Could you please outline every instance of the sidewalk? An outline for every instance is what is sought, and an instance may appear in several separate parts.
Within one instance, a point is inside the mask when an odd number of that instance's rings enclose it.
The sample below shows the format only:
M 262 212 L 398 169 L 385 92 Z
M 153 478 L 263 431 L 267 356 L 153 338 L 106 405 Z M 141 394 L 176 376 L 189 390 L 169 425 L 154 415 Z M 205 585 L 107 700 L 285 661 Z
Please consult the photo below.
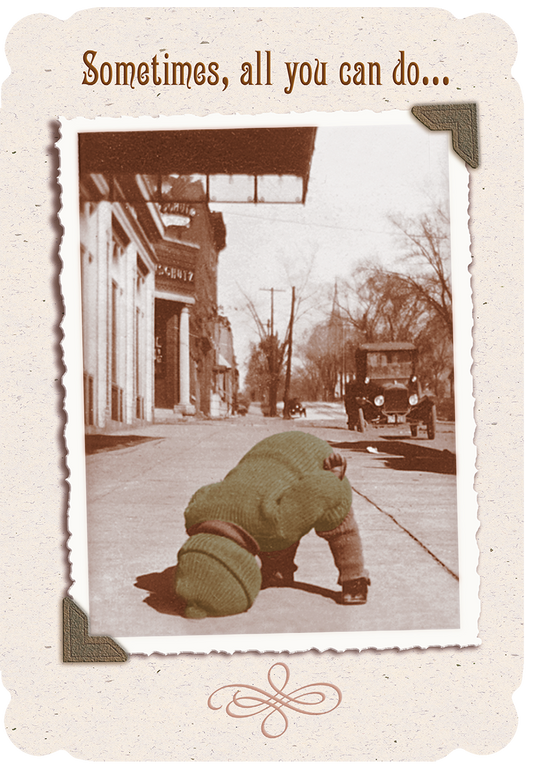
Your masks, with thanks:
M 113 451 L 99 451 L 87 457 L 89 563 L 91 592 L 90 609 L 90 634 L 116 637 L 248 633 L 275 633 L 456 627 L 458 623 L 458 582 L 386 515 L 361 496 L 353 496 L 372 582 L 367 605 L 347 607 L 338 604 L 337 574 L 327 543 L 312 532 L 302 539 L 296 559 L 299 567 L 294 588 L 272 588 L 261 591 L 252 608 L 244 615 L 191 621 L 179 615 L 183 608 L 171 590 L 177 551 L 186 539 L 183 512 L 192 494 L 201 486 L 220 480 L 257 441 L 282 430 L 304 429 L 334 443 L 347 439 L 345 427 L 306 428 L 304 422 L 250 416 L 222 421 L 183 421 L 178 424 L 157 424 L 114 437 L 114 441 L 123 439 L 126 445 Z M 360 478 L 359 463 L 369 463 L 369 456 L 347 452 L 349 479 Z M 443 478 L 428 479 L 428 483 L 440 485 L 438 495 L 443 496 Z M 126 436 L 136 435 L 137 440 L 128 444 Z M 446 494 L 454 496 L 449 482 Z

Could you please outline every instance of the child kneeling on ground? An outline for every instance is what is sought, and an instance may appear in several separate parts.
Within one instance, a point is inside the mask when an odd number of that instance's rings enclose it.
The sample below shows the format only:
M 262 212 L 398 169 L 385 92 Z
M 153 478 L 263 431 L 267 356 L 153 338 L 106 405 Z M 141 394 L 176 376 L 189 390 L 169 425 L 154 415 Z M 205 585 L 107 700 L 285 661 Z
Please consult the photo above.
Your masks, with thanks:
M 297 431 L 287 431 L 262 440 L 251 449 L 221 482 L 202 487 L 192 497 L 185 512 L 185 524 L 189 538 L 179 551 L 175 582 L 176 593 L 188 603 L 184 614 L 189 618 L 232 615 L 247 611 L 251 607 L 261 588 L 293 585 L 296 568 L 294 559 L 300 539 L 312 529 L 328 542 L 339 576 L 343 604 L 365 604 L 370 581 L 364 565 L 361 541 L 351 505 L 352 491 L 345 473 L 346 462 L 340 455 L 333 453 L 328 443 L 310 434 Z M 262 562 L 260 570 L 256 557 Z

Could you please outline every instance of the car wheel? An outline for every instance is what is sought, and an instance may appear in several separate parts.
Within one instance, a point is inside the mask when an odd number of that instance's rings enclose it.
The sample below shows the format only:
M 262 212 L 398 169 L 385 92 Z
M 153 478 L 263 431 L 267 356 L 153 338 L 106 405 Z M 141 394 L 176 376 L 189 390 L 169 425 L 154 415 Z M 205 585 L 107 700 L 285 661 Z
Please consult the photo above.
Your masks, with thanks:
M 418 425 L 413 423 L 410 424 L 410 429 L 411 435 L 414 439 L 415 438 L 418 436 Z
M 427 431 L 428 439 L 431 440 L 435 439 L 437 416 L 436 413 L 436 406 L 432 405 L 430 412 L 428 421 L 427 426 Z
M 357 427 L 358 432 L 363 433 L 365 428 L 365 421 L 364 412 L 362 408 L 359 408 L 358 412 L 358 416 Z

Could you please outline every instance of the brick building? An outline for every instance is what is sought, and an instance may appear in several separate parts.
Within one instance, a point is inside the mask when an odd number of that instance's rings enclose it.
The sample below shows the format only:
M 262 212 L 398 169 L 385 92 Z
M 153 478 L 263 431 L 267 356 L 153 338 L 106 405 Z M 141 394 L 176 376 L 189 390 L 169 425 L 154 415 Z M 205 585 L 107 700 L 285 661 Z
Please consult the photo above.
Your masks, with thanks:
M 142 421 L 154 421 L 155 409 L 169 409 L 183 414 L 210 413 L 216 361 L 217 293 L 218 254 L 225 246 L 225 228 L 221 214 L 210 211 L 207 204 L 181 205 L 181 212 L 168 218 L 181 223 L 166 225 L 158 208 L 124 200 L 97 200 L 96 190 L 106 192 L 116 181 L 93 175 L 81 185 L 80 236 L 81 246 L 85 421 L 89 428 L 110 428 Z
M 219 315 L 217 303 L 217 272 L 219 255 L 225 246 L 226 232 L 222 214 L 210 210 L 209 202 L 284 202 L 283 174 L 287 174 L 294 202 L 304 203 L 315 134 L 314 128 L 292 128 L 182 131 L 82 132 L 78 134 L 85 421 L 88 431 L 117 428 L 140 421 L 154 422 L 157 410 L 170 410 L 174 413 L 222 416 L 233 411 L 237 374 L 230 323 Z

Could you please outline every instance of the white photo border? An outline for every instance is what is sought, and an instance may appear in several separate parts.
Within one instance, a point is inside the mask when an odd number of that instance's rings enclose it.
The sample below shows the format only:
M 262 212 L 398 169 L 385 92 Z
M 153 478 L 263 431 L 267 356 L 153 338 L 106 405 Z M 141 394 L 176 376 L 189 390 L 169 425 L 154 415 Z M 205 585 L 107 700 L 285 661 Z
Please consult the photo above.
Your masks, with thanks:
M 398 649 L 478 645 L 479 591 L 477 532 L 479 524 L 474 486 L 476 451 L 474 441 L 475 427 L 472 377 L 473 309 L 469 269 L 471 262 L 468 222 L 468 196 L 469 174 L 465 165 L 452 149 L 449 139 L 449 174 L 454 332 L 455 392 L 457 461 L 457 504 L 459 547 L 460 629 L 446 629 L 357 632 L 146 637 L 115 637 L 116 641 L 128 654 L 238 652 L 291 652 L 336 650 Z M 407 125 L 417 121 L 410 112 L 397 110 L 381 113 L 367 110 L 355 113 L 341 112 L 280 115 L 229 116 L 136 118 L 60 119 L 60 167 L 61 207 L 59 215 L 64 231 L 60 252 L 62 267 L 60 280 L 65 309 L 62 344 L 66 369 L 63 380 L 67 418 L 65 433 L 69 474 L 68 549 L 72 582 L 68 594 L 89 617 L 88 553 L 83 404 L 83 368 L 79 218 L 78 135 L 79 131 L 159 130 L 163 129 L 267 127 L 273 126 L 358 125 Z

